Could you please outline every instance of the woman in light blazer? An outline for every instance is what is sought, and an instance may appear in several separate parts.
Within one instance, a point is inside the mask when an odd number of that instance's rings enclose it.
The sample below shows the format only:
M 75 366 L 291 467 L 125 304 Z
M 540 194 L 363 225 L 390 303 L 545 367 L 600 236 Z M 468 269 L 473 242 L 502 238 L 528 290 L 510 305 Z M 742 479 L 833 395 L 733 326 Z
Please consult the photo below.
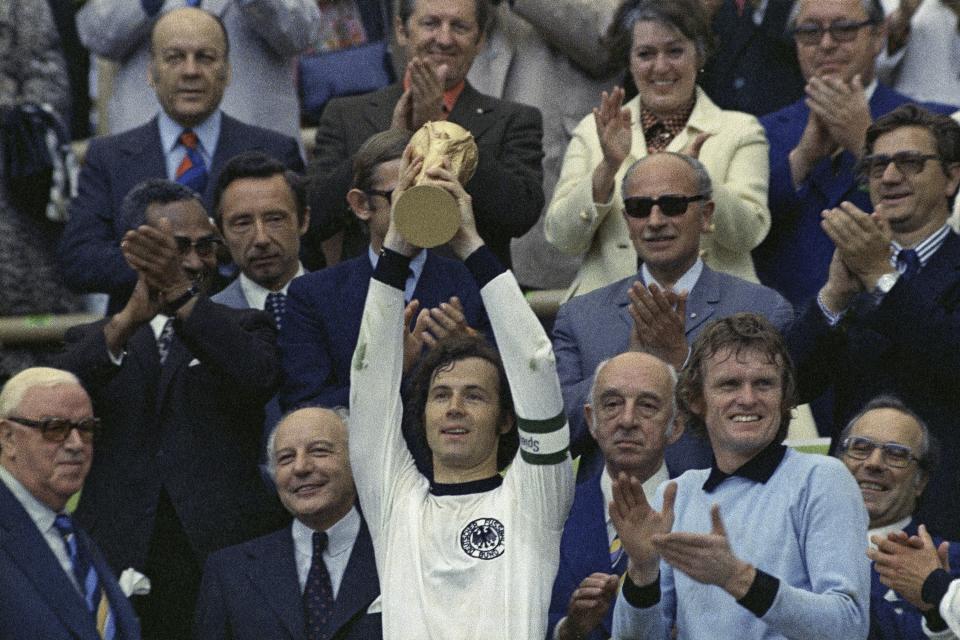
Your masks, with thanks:
M 769 173 L 768 144 L 762 126 L 752 115 L 719 109 L 696 84 L 697 74 L 705 62 L 712 36 L 709 23 L 698 0 L 630 0 L 620 7 L 607 39 L 616 56 L 625 61 L 640 95 L 623 105 L 623 90 L 602 93 L 600 106 L 578 124 L 565 156 L 560 178 L 545 218 L 546 238 L 565 254 L 586 254 L 567 298 L 607 285 L 637 272 L 637 257 L 623 215 L 622 176 L 636 160 L 663 149 L 697 155 L 710 174 L 716 206 L 712 230 L 701 238 L 701 253 L 708 267 L 757 282 L 750 251 L 762 241 L 770 227 L 770 215 L 766 205 Z

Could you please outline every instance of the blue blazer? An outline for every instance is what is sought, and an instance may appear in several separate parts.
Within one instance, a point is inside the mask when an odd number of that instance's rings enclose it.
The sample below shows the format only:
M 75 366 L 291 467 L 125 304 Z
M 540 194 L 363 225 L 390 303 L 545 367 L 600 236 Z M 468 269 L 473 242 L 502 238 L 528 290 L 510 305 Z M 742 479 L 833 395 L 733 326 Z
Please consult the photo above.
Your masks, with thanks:
M 932 473 L 917 515 L 929 528 L 952 540 L 960 539 L 960 434 L 956 426 L 960 410 L 960 236 L 951 233 L 940 249 L 910 282 L 898 281 L 877 307 L 869 293 L 858 298 L 839 324 L 831 328 L 813 299 L 786 335 L 796 369 L 800 402 L 810 402 L 833 385 L 835 397 L 832 435 L 834 447 L 842 427 L 869 400 L 882 393 L 893 394 L 924 419 L 941 444 L 940 464 Z
M 571 430 L 571 455 L 594 455 L 595 445 L 585 422 L 583 407 L 588 401 L 589 390 L 594 372 L 600 362 L 628 350 L 633 321 L 629 313 L 628 291 L 639 276 L 634 275 L 572 299 L 560 306 L 553 329 L 553 341 L 566 412 Z M 686 307 L 685 333 L 688 343 L 692 343 L 709 321 L 745 311 L 760 313 L 781 330 L 790 324 L 794 317 L 792 307 L 781 295 L 769 288 L 712 270 L 705 265 L 698 281 L 689 294 Z M 665 457 L 669 466 L 679 472 L 692 468 L 704 468 L 710 465 L 712 453 L 708 442 L 685 431 L 678 441 L 666 449 Z
M 127 300 L 136 282 L 136 275 L 123 258 L 119 243 L 127 229 L 121 214 L 123 199 L 132 188 L 146 179 L 167 177 L 166 161 L 161 145 L 158 123 L 155 118 L 146 124 L 119 134 L 92 139 L 79 178 L 79 194 L 70 204 L 68 221 L 60 244 L 60 254 L 64 278 L 71 287 L 78 290 L 110 293 L 110 313 L 118 311 Z M 297 141 L 269 130 L 249 125 L 223 114 L 216 150 L 209 171 L 209 178 L 203 199 L 206 209 L 211 212 L 217 177 L 225 163 L 241 152 L 255 150 L 262 151 L 278 159 L 295 171 L 302 171 L 304 167 Z
M 926 640 L 927 636 L 922 629 L 922 613 L 898 593 L 883 585 L 873 563 L 871 563 L 871 632 L 869 638 L 873 640 Z M 960 544 L 951 542 L 949 554 L 951 573 L 954 578 L 960 577 Z M 914 517 L 904 531 L 909 535 L 916 535 L 920 521 Z M 933 535 L 934 546 L 939 546 L 943 539 Z
M 856 158 L 846 150 L 837 159 L 823 158 L 812 170 L 806 181 L 795 190 L 791 177 L 788 158 L 790 152 L 799 142 L 809 117 L 809 107 L 802 100 L 761 118 L 769 141 L 770 177 L 768 202 L 773 222 L 768 236 L 753 252 L 754 263 L 761 282 L 779 291 L 797 307 L 814 296 L 826 280 L 834 245 L 820 226 L 821 212 L 848 200 L 867 213 L 873 211 L 868 192 L 860 187 L 855 171 Z M 874 120 L 901 105 L 915 100 L 878 83 L 869 103 L 871 116 Z M 957 108 L 933 103 L 921 103 L 925 107 L 935 112 L 949 114 Z
M 100 640 L 93 616 L 27 512 L 4 484 L 0 482 L 0 640 Z M 77 529 L 78 542 L 85 546 L 96 569 L 114 615 L 118 640 L 135 640 L 140 638 L 140 626 L 132 607 L 121 591 L 113 574 L 94 543 L 83 530 Z
M 366 251 L 362 255 L 325 269 L 305 275 L 293 281 L 289 288 L 284 326 L 279 338 L 284 379 L 280 394 L 280 406 L 285 410 L 304 404 L 332 407 L 349 405 L 350 364 L 358 338 L 363 309 L 373 269 Z M 475 280 L 462 263 L 429 252 L 414 294 L 422 309 L 435 307 L 453 296 L 460 297 L 468 323 L 475 329 L 492 335 Z
M 220 551 L 210 556 L 206 565 L 195 618 L 194 635 L 198 640 L 306 640 L 302 599 L 297 574 L 290 526 L 273 533 Z M 379 613 L 367 614 L 367 608 L 380 594 L 372 544 L 367 527 L 363 521 L 341 582 L 333 614 L 326 626 L 327 637 L 337 640 L 375 640 L 382 637 L 381 617 Z

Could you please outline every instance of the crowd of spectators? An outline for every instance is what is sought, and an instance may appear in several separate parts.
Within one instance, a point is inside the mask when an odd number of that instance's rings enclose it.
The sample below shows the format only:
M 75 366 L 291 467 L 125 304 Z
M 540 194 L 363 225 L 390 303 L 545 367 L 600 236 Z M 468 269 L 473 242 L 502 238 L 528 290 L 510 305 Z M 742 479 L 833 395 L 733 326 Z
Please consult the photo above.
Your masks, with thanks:
M 946 0 L 166 0 L 8 0 L 0 9 L 0 318 L 80 312 L 95 293 L 109 297 L 104 317 L 70 327 L 58 344 L 0 345 L 0 639 L 415 638 L 643 639 L 764 638 L 906 640 L 960 636 L 960 529 L 960 236 L 960 2 Z M 455 205 L 460 225 L 450 242 L 426 249 L 400 232 L 393 206 L 416 183 L 430 184 Z M 424 124 L 441 119 L 461 126 L 477 145 L 476 171 L 462 185 L 447 161 L 431 165 L 410 139 Z M 77 166 L 67 141 L 92 123 L 78 87 L 78 41 L 113 72 L 97 96 L 103 117 Z M 524 294 L 542 290 L 559 305 L 537 317 Z

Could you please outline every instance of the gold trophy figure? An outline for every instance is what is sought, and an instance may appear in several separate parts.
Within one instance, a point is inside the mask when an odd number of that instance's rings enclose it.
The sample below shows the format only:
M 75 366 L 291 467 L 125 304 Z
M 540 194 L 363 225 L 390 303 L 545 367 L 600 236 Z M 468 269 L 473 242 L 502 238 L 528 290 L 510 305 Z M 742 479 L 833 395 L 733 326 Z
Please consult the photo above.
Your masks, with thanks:
M 439 187 L 423 183 L 428 169 L 442 165 L 447 160 L 450 172 L 457 176 L 460 183 L 465 184 L 473 175 L 476 169 L 478 154 L 477 146 L 471 133 L 457 124 L 447 121 L 426 122 L 412 137 L 410 142 L 414 157 L 423 157 L 423 164 L 419 173 L 414 180 L 415 185 L 406 190 L 398 199 L 394 206 L 393 216 L 398 230 L 407 241 L 416 246 L 424 248 L 432 248 L 448 242 L 456 233 L 460 224 L 458 204 L 450 193 Z

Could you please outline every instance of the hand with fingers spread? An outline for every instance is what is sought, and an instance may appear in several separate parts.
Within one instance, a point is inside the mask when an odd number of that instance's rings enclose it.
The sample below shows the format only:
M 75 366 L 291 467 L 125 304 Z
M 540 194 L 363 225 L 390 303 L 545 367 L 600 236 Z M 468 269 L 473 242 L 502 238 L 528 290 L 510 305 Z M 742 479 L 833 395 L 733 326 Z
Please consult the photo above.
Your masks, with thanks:
M 890 262 L 891 236 L 888 223 L 879 216 L 865 213 L 852 203 L 845 201 L 839 207 L 823 212 L 821 226 L 836 246 L 842 260 L 851 273 L 857 277 L 865 290 L 872 291 L 879 277 L 895 270 Z
M 633 327 L 630 334 L 629 350 L 649 353 L 672 365 L 678 370 L 683 366 L 688 354 L 688 346 L 685 333 L 685 308 L 687 297 L 687 292 L 676 293 L 662 290 L 653 282 L 647 288 L 639 281 L 634 283 L 628 293 L 630 303 L 628 310 L 633 320 Z
M 860 76 L 856 75 L 849 83 L 836 76 L 812 77 L 805 87 L 806 97 L 805 102 L 810 109 L 811 115 L 815 114 L 826 129 L 835 144 L 856 156 L 860 156 L 868 127 L 872 122 L 869 105 Z
M 658 512 L 651 507 L 642 489 L 642 484 L 638 479 L 621 471 L 613 481 L 613 500 L 609 508 L 610 516 L 617 531 L 624 549 L 630 558 L 628 572 L 632 581 L 639 586 L 651 584 L 656 580 L 659 572 L 659 554 L 652 541 L 654 536 L 668 533 L 672 527 L 674 518 L 674 506 L 677 490 L 677 483 L 669 481 L 664 490 L 662 511 Z
M 605 202 L 609 199 L 614 186 L 615 175 L 625 160 L 630 155 L 632 144 L 631 115 L 629 110 L 623 108 L 624 90 L 620 87 L 615 87 L 610 93 L 602 92 L 600 105 L 592 110 L 603 158 L 601 162 L 596 168 L 593 175 L 593 197 L 595 202 Z
M 617 575 L 596 572 L 585 578 L 571 596 L 566 615 L 556 626 L 556 637 L 560 640 L 574 640 L 586 637 L 600 624 L 616 597 L 619 580 Z
M 408 131 L 416 131 L 428 121 L 435 121 L 443 118 L 443 105 L 444 85 L 448 69 L 447 65 L 440 65 L 436 69 L 424 59 L 414 58 L 406 65 L 410 80 L 409 119 Z
M 391 207 L 395 206 L 401 195 L 412 186 L 423 165 L 423 158 L 415 154 L 412 145 L 408 145 L 403 154 L 401 160 L 400 174 L 393 193 Z M 409 257 L 414 256 L 421 248 L 415 246 L 406 240 L 398 230 L 396 225 L 394 211 L 391 210 L 389 225 L 383 241 L 383 247 Z
M 156 227 L 143 225 L 126 233 L 121 243 L 121 249 L 127 262 L 143 278 L 150 289 L 159 293 L 161 301 L 166 304 L 190 288 L 193 280 L 183 267 L 180 254 L 171 231 L 171 225 L 168 219 L 162 217 Z
M 112 354 L 117 355 L 122 353 L 127 342 L 133 334 L 139 327 L 153 319 L 161 310 L 161 302 L 158 290 L 150 288 L 144 275 L 139 272 L 137 282 L 131 296 L 122 310 L 111 317 L 104 327 L 104 331 L 107 347 Z
M 737 558 L 732 552 L 724 525 L 720 515 L 719 506 L 715 504 L 711 509 L 711 531 L 707 534 L 683 532 L 674 532 L 653 536 L 652 544 L 663 559 L 673 567 L 701 583 L 718 585 L 739 600 L 746 594 L 756 575 L 755 570 L 751 565 Z
M 939 568 L 949 572 L 950 568 L 948 559 L 949 543 L 944 541 L 938 547 L 934 545 L 933 541 L 925 526 L 921 524 L 918 530 L 918 536 L 907 538 L 905 533 L 893 534 L 885 538 L 881 536 L 872 536 L 871 541 L 877 545 L 877 549 L 868 549 L 867 554 L 872 561 L 882 583 L 894 590 L 919 609 L 925 611 L 935 607 L 939 603 L 926 603 L 921 596 L 923 585 L 928 576 Z
M 820 291 L 820 298 L 828 309 L 835 314 L 839 314 L 848 308 L 856 296 L 864 290 L 863 286 L 858 278 L 850 270 L 844 262 L 838 248 L 833 253 L 829 267 L 827 281 Z
M 790 168 L 792 181 L 795 187 L 800 185 L 808 176 L 814 167 L 821 159 L 831 155 L 837 149 L 838 144 L 831 136 L 826 126 L 814 111 L 810 111 L 807 122 L 797 145 L 789 154 L 788 161 Z

